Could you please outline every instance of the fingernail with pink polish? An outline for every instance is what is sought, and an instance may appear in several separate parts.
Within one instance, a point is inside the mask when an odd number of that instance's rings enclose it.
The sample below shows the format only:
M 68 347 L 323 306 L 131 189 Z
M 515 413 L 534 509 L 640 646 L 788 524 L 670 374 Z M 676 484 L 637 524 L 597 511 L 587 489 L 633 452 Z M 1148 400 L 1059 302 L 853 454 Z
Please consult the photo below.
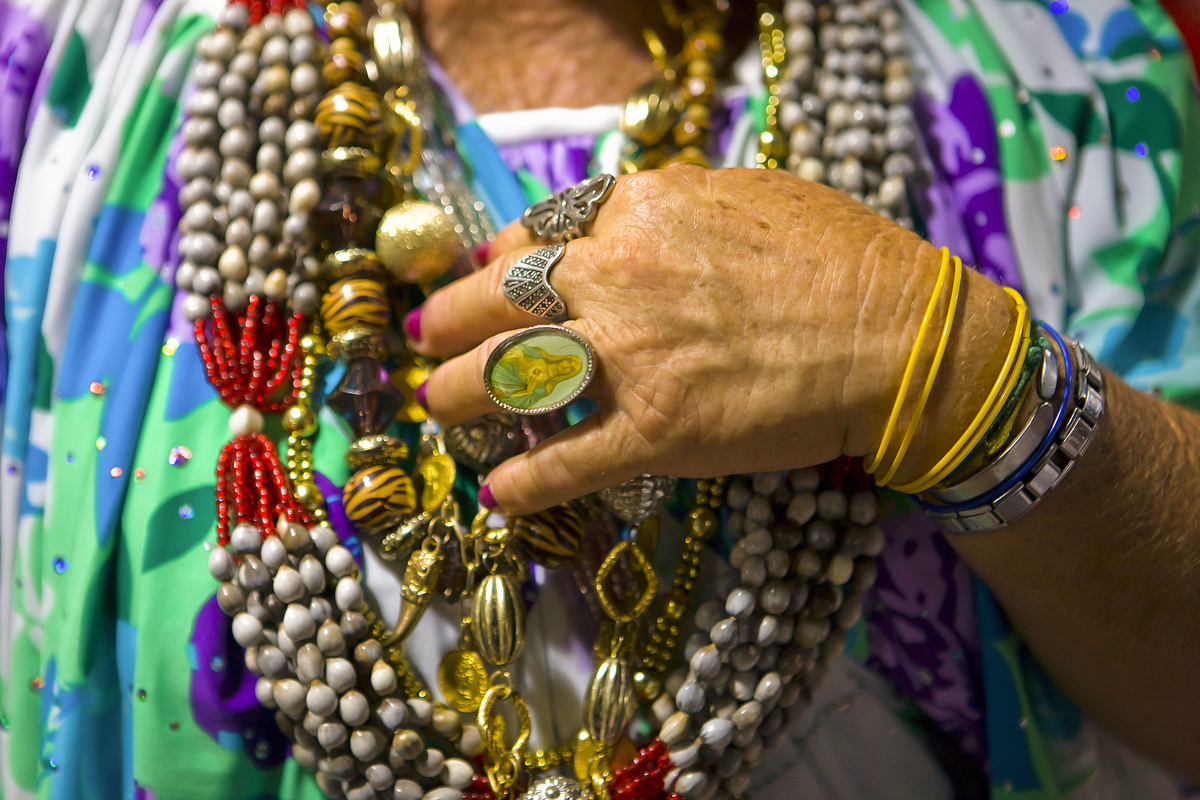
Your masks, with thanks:
M 414 398 L 419 405 L 428 412 L 426 396 L 427 382 L 423 382 L 414 390 Z
M 421 318 L 423 307 L 419 306 L 408 312 L 404 319 L 404 328 L 411 341 L 419 342 L 421 337 Z
M 474 254 L 477 263 L 483 265 L 488 263 L 491 249 L 491 241 L 486 241 L 477 247 Z
M 480 505 L 494 511 L 499 506 L 494 498 L 493 493 L 489 485 L 486 484 L 480 488 L 478 495 L 478 501 Z

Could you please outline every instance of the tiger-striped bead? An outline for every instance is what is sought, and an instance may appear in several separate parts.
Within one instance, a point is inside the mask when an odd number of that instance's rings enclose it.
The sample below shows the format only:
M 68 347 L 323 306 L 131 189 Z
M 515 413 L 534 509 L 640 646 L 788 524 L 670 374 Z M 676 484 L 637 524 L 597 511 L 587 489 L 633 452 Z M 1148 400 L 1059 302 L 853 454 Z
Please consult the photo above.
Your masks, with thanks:
M 323 297 L 321 311 L 323 326 L 332 336 L 352 328 L 373 333 L 381 333 L 386 330 L 390 318 L 388 298 L 384 286 L 379 282 L 364 278 L 349 278 L 336 282 Z
M 374 92 L 362 85 L 354 82 L 344 82 L 326 94 L 317 106 L 315 123 L 321 136 L 330 148 L 349 146 L 372 148 L 382 136 L 384 126 L 381 102 Z
M 535 514 L 519 517 L 512 521 L 512 530 L 530 557 L 546 567 L 556 568 L 573 559 L 579 551 L 584 524 L 582 515 L 571 504 L 563 504 Z
M 376 466 L 363 469 L 353 474 L 345 486 L 343 493 L 343 507 L 347 516 L 355 526 L 366 531 L 379 532 L 396 525 L 412 514 L 416 507 L 416 497 L 413 483 L 404 471 L 395 467 Z

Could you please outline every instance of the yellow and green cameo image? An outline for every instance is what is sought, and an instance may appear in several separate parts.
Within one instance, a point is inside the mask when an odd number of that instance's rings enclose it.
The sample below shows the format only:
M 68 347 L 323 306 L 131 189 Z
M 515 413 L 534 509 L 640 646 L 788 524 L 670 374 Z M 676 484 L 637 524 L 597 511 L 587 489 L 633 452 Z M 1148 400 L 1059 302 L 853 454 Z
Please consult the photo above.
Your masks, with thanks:
M 592 355 L 586 342 L 575 332 L 556 326 L 538 326 L 509 338 L 492 353 L 485 379 L 489 393 L 497 403 L 518 413 L 535 414 L 559 408 L 575 399 L 586 387 L 592 377 Z

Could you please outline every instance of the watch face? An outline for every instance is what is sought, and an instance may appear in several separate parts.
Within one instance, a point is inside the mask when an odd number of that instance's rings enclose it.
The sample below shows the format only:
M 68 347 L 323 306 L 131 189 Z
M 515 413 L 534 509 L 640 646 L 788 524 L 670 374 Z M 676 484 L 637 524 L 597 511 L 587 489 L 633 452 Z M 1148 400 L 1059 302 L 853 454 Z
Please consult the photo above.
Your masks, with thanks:
M 569 329 L 552 324 L 530 328 L 513 335 L 499 345 L 490 355 L 484 377 L 486 390 L 491 398 L 502 407 L 517 413 L 531 415 L 545 413 L 565 406 L 580 396 L 593 377 L 594 358 L 590 347 L 582 336 Z

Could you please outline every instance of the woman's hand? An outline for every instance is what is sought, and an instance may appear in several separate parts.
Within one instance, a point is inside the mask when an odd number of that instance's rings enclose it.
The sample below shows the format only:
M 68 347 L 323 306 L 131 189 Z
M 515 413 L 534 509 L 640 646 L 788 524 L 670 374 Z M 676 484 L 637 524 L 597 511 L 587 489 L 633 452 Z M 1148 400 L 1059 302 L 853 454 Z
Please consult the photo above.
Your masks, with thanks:
M 839 192 L 774 170 L 674 168 L 621 177 L 595 220 L 591 236 L 571 242 L 549 278 L 573 317 L 567 324 L 589 339 L 596 353 L 597 375 L 588 392 L 600 405 L 597 414 L 493 469 L 487 481 L 498 507 L 510 513 L 526 513 L 648 473 L 695 477 L 799 467 L 874 452 L 940 266 L 940 253 L 916 236 Z M 488 267 L 437 292 L 405 322 L 415 350 L 428 356 L 454 357 L 432 372 L 423 396 L 433 418 L 449 426 L 495 411 L 481 379 L 488 355 L 509 332 L 543 322 L 512 305 L 499 289 L 505 272 L 536 243 L 515 223 L 497 237 Z M 976 275 L 991 305 L 1008 310 L 998 288 Z M 984 369 L 1001 342 L 984 342 Z M 937 414 L 936 398 L 927 413 Z

